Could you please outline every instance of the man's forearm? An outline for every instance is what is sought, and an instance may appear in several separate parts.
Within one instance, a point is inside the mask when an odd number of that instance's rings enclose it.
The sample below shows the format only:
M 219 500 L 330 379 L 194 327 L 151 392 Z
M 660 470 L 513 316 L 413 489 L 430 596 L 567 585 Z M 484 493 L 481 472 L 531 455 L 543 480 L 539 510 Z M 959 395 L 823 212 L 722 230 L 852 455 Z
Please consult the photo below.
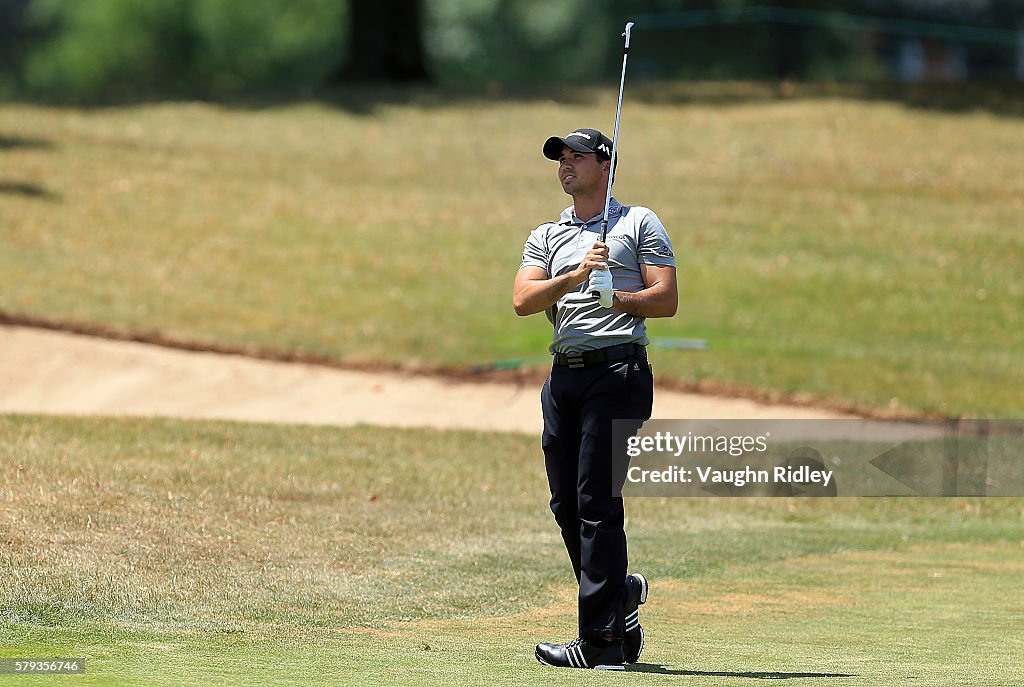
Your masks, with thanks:
M 660 286 L 648 288 L 635 292 L 616 291 L 612 309 L 629 314 L 635 317 L 649 318 L 668 317 L 674 316 L 677 310 L 678 298 L 676 292 Z
M 576 288 L 583 280 L 573 271 L 552 278 L 531 280 L 521 284 L 514 295 L 514 308 L 516 313 L 521 316 L 533 314 L 544 311 L 553 305 L 564 295 Z

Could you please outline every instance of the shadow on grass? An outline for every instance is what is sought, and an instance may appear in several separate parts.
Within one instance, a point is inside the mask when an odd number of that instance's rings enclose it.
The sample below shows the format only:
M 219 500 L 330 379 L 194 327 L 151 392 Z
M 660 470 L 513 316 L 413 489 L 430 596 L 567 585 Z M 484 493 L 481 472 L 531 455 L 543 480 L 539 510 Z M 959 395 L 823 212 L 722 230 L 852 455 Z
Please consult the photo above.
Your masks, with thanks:
M 17 195 L 51 201 L 56 201 L 60 199 L 59 195 L 50 191 L 43 187 L 33 183 L 0 180 L 0 194 Z
M 635 672 L 670 675 L 708 677 L 734 677 L 767 680 L 802 679 L 811 678 L 844 678 L 855 677 L 857 675 L 840 673 L 799 672 L 757 671 L 701 671 L 674 669 L 663 665 L 639 663 L 627 668 L 627 672 Z
M 59 195 L 52 192 L 42 186 L 33 183 L 0 179 L 0 194 L 7 195 L 14 195 L 51 201 L 59 200 Z M 0 133 L 0 151 L 20 149 L 27 149 L 48 150 L 54 148 L 53 142 L 43 139 L 8 135 Z
M 933 110 L 952 113 L 982 111 L 1003 116 L 1024 117 L 1024 83 L 1013 81 L 975 81 L 959 83 L 907 83 L 886 81 L 870 82 L 767 82 L 696 82 L 675 81 L 662 83 L 641 83 L 634 86 L 630 96 L 645 103 L 672 105 L 717 105 L 724 106 L 777 101 L 806 101 L 836 98 L 869 102 L 887 102 L 915 109 Z
M 108 95 L 77 99 L 68 97 L 52 98 L 44 96 L 11 99 L 11 102 L 90 111 L 109 108 L 181 103 L 200 103 L 229 110 L 256 111 L 307 104 L 324 106 L 359 116 L 373 116 L 383 107 L 406 107 L 425 110 L 465 106 L 485 106 L 490 103 L 503 102 L 575 104 L 588 104 L 596 102 L 616 86 L 532 85 L 493 84 L 483 86 L 381 85 L 356 84 L 290 91 L 273 91 L 222 95 L 199 93 L 137 93 Z
M 981 111 L 1003 116 L 1024 117 L 1024 83 L 1016 81 L 975 81 L 959 83 L 848 82 L 748 81 L 648 81 L 639 79 L 630 84 L 629 99 L 652 104 L 727 106 L 785 101 L 808 101 L 837 98 L 870 102 L 889 102 L 911 108 L 955 113 Z M 33 102 L 83 109 L 179 102 L 200 102 L 230 110 L 253 111 L 305 104 L 323 105 L 359 116 L 373 116 L 383 107 L 406 107 L 427 110 L 445 107 L 482 106 L 498 102 L 534 103 L 549 102 L 561 105 L 592 105 L 615 93 L 615 83 L 594 83 L 586 85 L 548 84 L 539 85 L 495 84 L 474 86 L 378 85 L 337 86 L 301 91 L 283 91 L 222 96 L 197 94 L 132 94 L 79 102 L 47 102 L 45 98 Z M 33 144 L 0 136 L 0 148 Z
M 27 149 L 51 149 L 54 147 L 51 142 L 43 139 L 19 137 L 20 136 L 8 136 L 0 133 L 0 150 L 9 150 L 22 148 Z

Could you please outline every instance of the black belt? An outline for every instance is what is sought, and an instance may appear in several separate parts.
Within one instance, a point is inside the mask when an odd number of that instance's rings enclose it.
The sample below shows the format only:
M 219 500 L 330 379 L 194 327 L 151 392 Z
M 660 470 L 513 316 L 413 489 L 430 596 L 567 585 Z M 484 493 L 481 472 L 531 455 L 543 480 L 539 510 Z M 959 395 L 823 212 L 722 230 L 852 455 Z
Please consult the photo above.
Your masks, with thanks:
M 633 357 L 646 358 L 646 351 L 644 346 L 636 344 L 622 344 L 588 351 L 569 353 L 555 352 L 554 357 L 554 364 L 577 368 L 604 362 L 615 361 Z

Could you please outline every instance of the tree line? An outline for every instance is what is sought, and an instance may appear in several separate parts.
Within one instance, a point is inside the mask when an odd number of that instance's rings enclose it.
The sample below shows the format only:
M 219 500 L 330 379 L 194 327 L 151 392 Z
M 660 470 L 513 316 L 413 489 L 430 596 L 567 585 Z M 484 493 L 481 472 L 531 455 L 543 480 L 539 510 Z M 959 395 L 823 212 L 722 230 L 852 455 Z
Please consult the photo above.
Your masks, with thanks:
M 470 84 L 608 81 L 620 56 L 619 30 L 626 19 L 642 15 L 643 40 L 637 42 L 637 75 L 663 79 L 696 78 L 746 79 L 867 78 L 883 76 L 902 39 L 883 29 L 887 26 L 921 27 L 928 50 L 940 43 L 927 35 L 928 22 L 973 28 L 963 34 L 970 48 L 960 49 L 973 74 L 1009 76 L 1023 48 L 1001 38 L 1024 28 L 1024 4 L 1016 0 L 988 0 L 982 3 L 915 0 L 778 0 L 769 4 L 743 0 L 252 0 L 0 0 L 0 96 L 95 100 L 124 97 L 173 96 L 198 97 L 264 91 L 305 91 L 358 82 Z M 835 12 L 900 21 L 904 24 L 864 23 L 860 29 L 836 20 Z M 988 28 L 991 41 L 980 40 L 977 28 Z

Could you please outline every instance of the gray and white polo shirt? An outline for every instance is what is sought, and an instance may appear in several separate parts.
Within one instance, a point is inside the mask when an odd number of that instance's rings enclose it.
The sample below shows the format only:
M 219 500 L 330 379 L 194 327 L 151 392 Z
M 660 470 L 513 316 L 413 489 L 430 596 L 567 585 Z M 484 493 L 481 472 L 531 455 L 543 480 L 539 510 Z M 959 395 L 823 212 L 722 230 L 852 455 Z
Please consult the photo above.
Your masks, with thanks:
M 601 307 L 594 295 L 587 293 L 587 281 L 560 298 L 546 313 L 554 328 L 551 351 L 565 353 L 585 351 L 626 343 L 648 344 L 644 319 Z M 675 267 L 675 260 L 668 234 L 656 214 L 648 208 L 637 206 L 622 206 L 613 198 L 609 207 L 609 223 L 606 243 L 609 247 L 609 266 L 612 272 L 614 288 L 621 291 L 636 292 L 644 288 L 639 264 Z M 601 215 L 584 222 L 575 217 L 571 206 L 562 212 L 559 222 L 542 224 L 532 231 L 525 244 L 520 269 L 529 266 L 541 267 L 553 278 L 576 268 L 600 236 Z

